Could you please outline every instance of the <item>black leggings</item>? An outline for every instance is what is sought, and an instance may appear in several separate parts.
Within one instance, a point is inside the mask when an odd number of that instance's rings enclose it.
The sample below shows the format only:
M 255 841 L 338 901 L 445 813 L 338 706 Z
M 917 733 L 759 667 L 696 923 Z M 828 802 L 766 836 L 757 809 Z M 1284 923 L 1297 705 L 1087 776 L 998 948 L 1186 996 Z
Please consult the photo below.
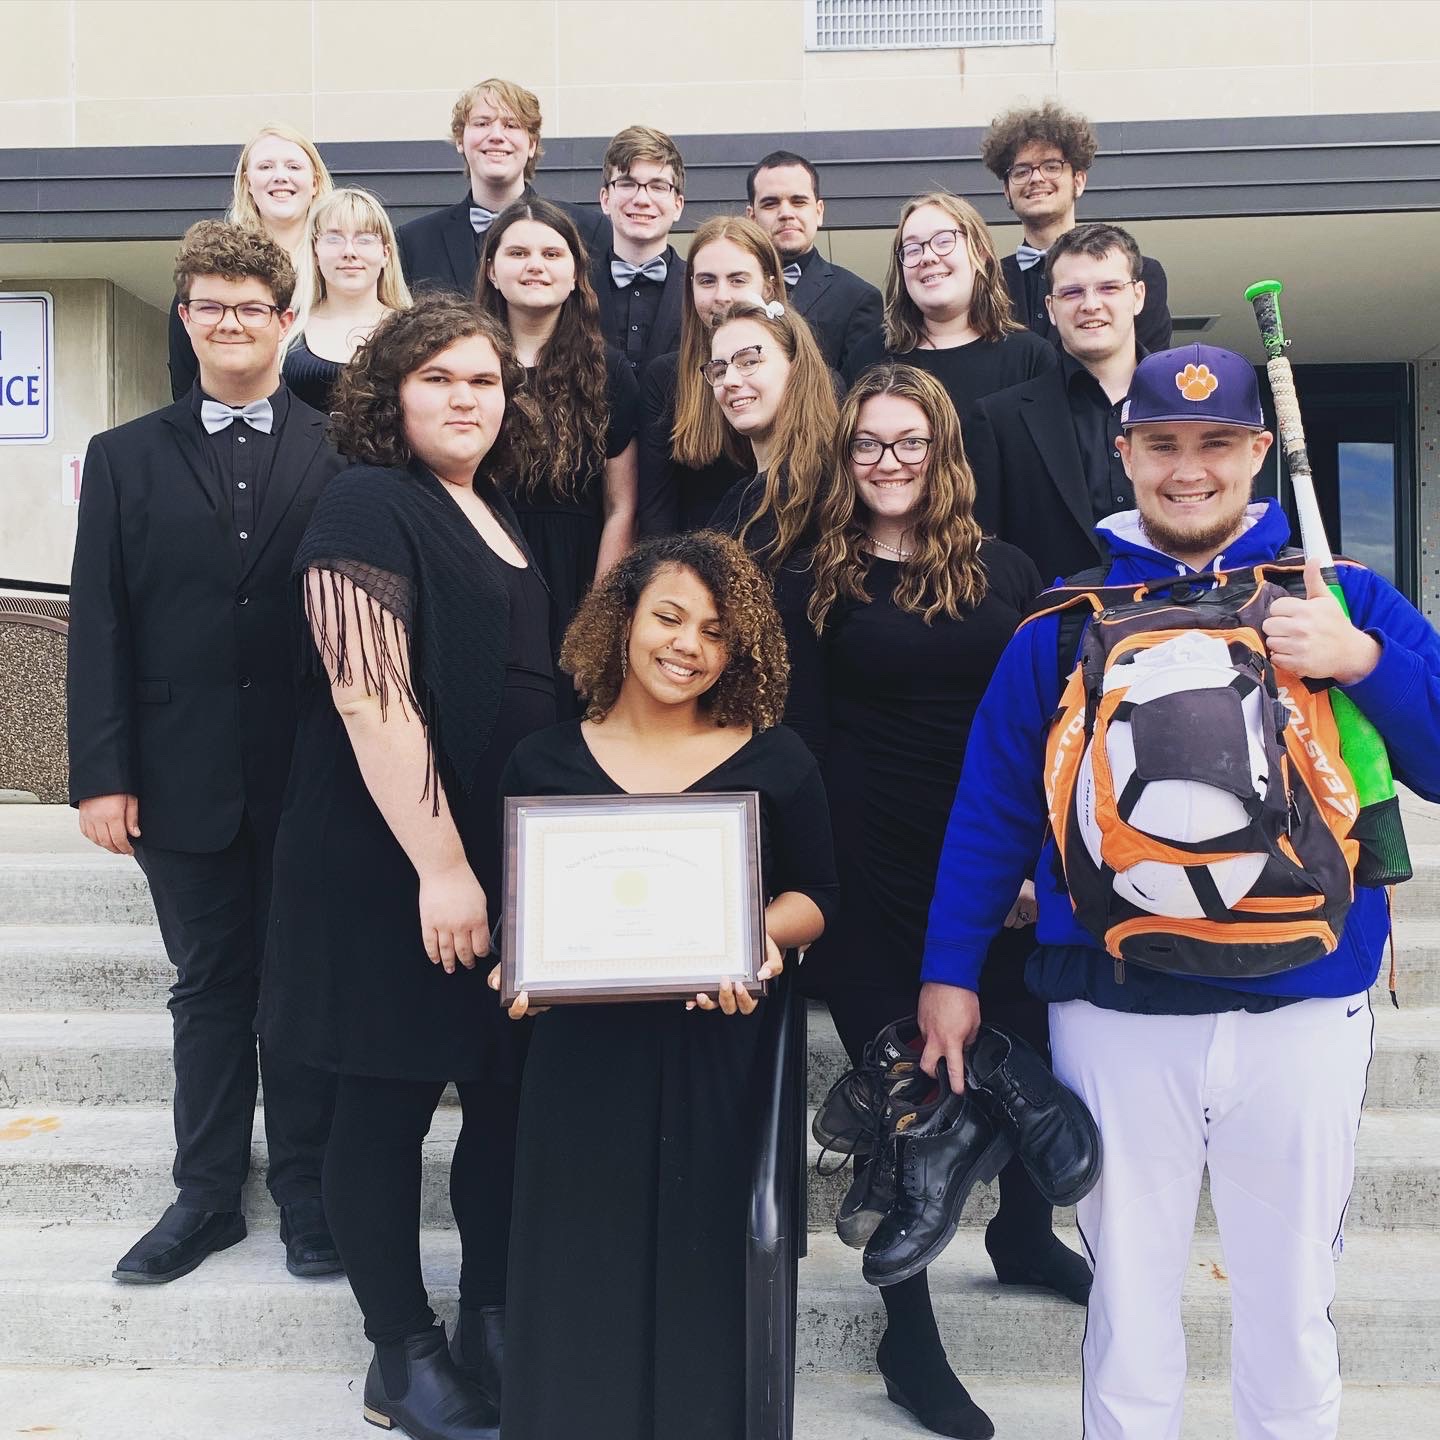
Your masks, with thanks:
M 421 1149 L 446 1084 L 351 1075 L 338 1076 L 334 1118 L 324 1161 L 323 1192 L 326 1215 L 350 1283 L 364 1316 L 366 1337 L 376 1344 L 391 1342 L 428 1330 L 435 1322 L 422 1276 L 419 1245 L 421 1218 Z M 459 1286 L 462 1306 L 473 1307 L 504 1303 L 511 1208 L 518 1089 L 488 1081 L 457 1084 L 464 1117 L 450 1166 L 450 1203 L 461 1239 L 462 1261 Z

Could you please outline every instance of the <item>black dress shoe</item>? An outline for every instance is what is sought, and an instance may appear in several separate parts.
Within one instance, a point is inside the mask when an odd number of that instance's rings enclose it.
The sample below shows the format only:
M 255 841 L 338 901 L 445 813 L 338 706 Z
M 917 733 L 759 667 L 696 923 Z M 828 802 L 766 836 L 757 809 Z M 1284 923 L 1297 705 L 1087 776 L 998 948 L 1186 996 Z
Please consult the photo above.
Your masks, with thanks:
M 393 1343 L 377 1345 L 365 1382 L 363 1416 L 368 1423 L 387 1430 L 397 1428 L 417 1440 L 490 1440 L 499 1418 L 497 1409 L 456 1369 L 447 1348 L 444 1327 L 437 1325 L 423 1333 Z
M 867 1159 L 855 1158 L 855 1177 L 837 1209 L 835 1220 L 837 1234 L 844 1244 L 854 1249 L 863 1249 L 894 1202 L 895 1196 L 893 1165 L 890 1161 L 892 1152 L 883 1151 Z
M 461 1306 L 450 1342 L 450 1354 L 457 1368 L 493 1405 L 498 1415 L 500 1410 L 505 1321 L 505 1305 L 500 1304 L 480 1307 Z
M 865 1048 L 862 1063 L 844 1074 L 831 1088 L 812 1120 L 812 1135 L 824 1149 L 861 1159 L 878 1149 L 884 1137 L 887 1102 L 920 1102 L 935 1084 L 918 1066 L 924 1043 L 913 1015 L 886 1026 Z
M 1094 1275 L 1085 1258 L 1069 1248 L 1052 1232 L 1047 1232 L 1038 1244 L 1021 1247 L 1003 1244 L 992 1234 L 994 1222 L 986 1231 L 985 1244 L 1000 1284 L 1031 1287 L 1049 1290 L 1076 1304 L 1087 1305 Z
M 134 1245 L 118 1263 L 111 1278 L 124 1283 L 155 1284 L 168 1282 L 191 1272 L 209 1255 L 239 1243 L 247 1235 L 246 1223 L 241 1212 L 212 1212 L 172 1203 L 153 1228 Z
M 952 1238 L 965 1200 L 974 1184 L 992 1181 L 1012 1154 L 1011 1141 L 968 1094 L 951 1094 L 942 1067 L 937 1098 L 897 1118 L 890 1145 L 894 1158 L 896 1199 L 866 1244 L 862 1272 L 867 1282 L 882 1286 L 904 1281 L 929 1266 Z
M 888 1329 L 880 1342 L 876 1359 L 890 1399 L 913 1414 L 926 1428 L 937 1434 L 960 1440 L 988 1440 L 995 1434 L 993 1423 L 985 1412 L 974 1402 L 945 1359 L 942 1351 L 937 1355 L 927 1346 L 921 1354 L 909 1353 Z
M 344 1269 L 326 1220 L 322 1199 L 318 1196 L 280 1206 L 280 1237 L 286 1248 L 286 1268 L 292 1275 L 303 1277 L 340 1273 Z
M 1040 1194 L 1053 1206 L 1071 1206 L 1084 1197 L 1099 1180 L 1102 1161 L 1101 1139 L 1096 1123 L 1081 1098 L 1058 1081 L 1042 1057 L 1022 1039 L 997 1027 L 983 1024 L 966 1060 L 967 1083 L 1008 1136 Z

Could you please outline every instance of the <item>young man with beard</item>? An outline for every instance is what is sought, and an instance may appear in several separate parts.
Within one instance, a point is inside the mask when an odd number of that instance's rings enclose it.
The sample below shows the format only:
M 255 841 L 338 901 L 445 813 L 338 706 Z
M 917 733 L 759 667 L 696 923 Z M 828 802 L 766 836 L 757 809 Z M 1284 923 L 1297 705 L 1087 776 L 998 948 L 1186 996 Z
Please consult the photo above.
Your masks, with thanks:
M 624 355 L 639 382 L 651 358 L 678 350 L 686 266 L 669 242 L 670 232 L 684 210 L 684 162 L 672 138 L 648 126 L 630 126 L 613 137 L 604 155 L 600 207 L 612 226 L 609 248 L 597 248 L 591 256 L 592 284 L 599 301 L 602 332 L 608 342 Z
M 985 530 L 1029 553 L 1047 583 L 1097 563 L 1108 554 L 1095 524 L 1118 511 L 1134 508 L 1134 494 L 1119 447 L 1122 406 L 1138 362 L 1136 331 L 1148 306 L 1140 253 L 1132 235 L 1116 226 L 1086 223 L 1066 232 L 1053 243 L 1044 262 L 1050 281 L 1045 303 L 1060 343 L 1060 368 L 982 399 L 966 428 L 965 443 L 977 485 L 976 515 Z
M 884 310 L 879 290 L 861 277 L 823 257 L 814 246 L 825 211 L 817 169 L 805 158 L 790 151 L 776 151 L 765 156 L 747 175 L 748 202 L 745 213 L 768 233 L 783 262 L 789 301 L 807 320 L 829 366 L 838 373 L 847 374 L 847 359 L 860 342 L 880 332 Z
M 167 953 L 177 972 L 169 1004 L 173 1019 L 177 1201 L 117 1264 L 114 1279 L 138 1284 L 172 1281 L 247 1234 L 240 1198 L 249 1167 L 257 1088 L 256 1009 L 271 887 L 271 861 L 295 732 L 296 608 L 291 562 L 321 489 L 344 463 L 326 440 L 325 418 L 288 394 L 278 368 L 296 277 L 288 254 L 264 234 L 229 223 L 203 220 L 188 230 L 174 268 L 180 313 L 199 365 L 199 381 L 178 403 L 93 438 L 86 458 L 72 578 L 68 679 L 70 794 L 86 838 L 115 854 L 135 855 L 147 878 Z M 321 1167 L 333 1109 L 334 1078 L 261 1049 L 269 1190 L 279 1206 L 287 1267 L 297 1276 L 340 1270 L 321 1202 Z
M 494 217 L 510 203 L 534 194 L 532 183 L 541 153 L 541 109 L 536 95 L 512 81 L 490 78 L 468 88 L 456 99 L 451 118 L 450 137 L 466 166 L 470 190 L 460 202 L 405 223 L 396 233 L 403 274 L 412 291 L 439 287 L 472 298 L 482 238 Z M 587 248 L 592 254 L 608 242 L 608 224 L 597 210 L 564 201 L 557 201 L 574 219 Z
M 1017 318 L 1042 337 L 1051 336 L 1055 324 L 1045 303 L 1046 277 L 1042 262 L 1054 240 L 1076 226 L 1076 204 L 1085 189 L 1099 140 L 1087 119 L 1050 101 L 1037 109 L 1016 109 L 995 118 L 981 143 L 981 160 L 1003 185 L 1007 205 L 1023 223 L 1023 241 L 1016 253 L 1001 262 Z M 1160 351 L 1170 346 L 1172 333 L 1165 272 L 1158 261 L 1142 256 L 1141 276 L 1148 298 L 1143 317 L 1137 324 L 1137 336 L 1145 351 Z
M 1134 963 L 1120 968 L 1077 921 L 1046 836 L 1045 749 L 1060 690 L 1059 617 L 1051 613 L 1022 627 L 1007 646 L 974 721 L 941 858 L 927 934 L 918 1018 L 927 1043 L 921 1065 L 932 1074 L 942 1056 L 955 1076 L 980 1019 L 975 989 L 986 952 L 1022 879 L 1033 872 L 1038 893 L 1038 947 L 1025 969 L 1029 990 L 1049 1002 L 1054 1072 L 1085 1099 L 1101 1128 L 1105 1164 L 1099 1185 L 1077 1206 L 1077 1222 L 1095 1268 L 1083 1349 L 1083 1428 L 1088 1440 L 1179 1440 L 1186 1364 L 1180 1309 L 1203 1170 L 1207 1170 L 1232 1292 L 1232 1398 L 1238 1440 L 1335 1440 L 1341 1393 L 1337 1339 L 1328 1313 L 1373 1035 L 1368 1002 L 1389 927 L 1385 892 L 1358 886 L 1334 952 L 1265 978 L 1184 978 Z M 1120 447 L 1137 505 L 1099 523 L 1112 556 L 1106 584 L 1133 584 L 1214 570 L 1243 571 L 1276 558 L 1290 538 L 1279 502 L 1251 500 L 1252 482 L 1270 448 L 1253 368 L 1239 354 L 1197 344 L 1147 357 L 1132 378 Z M 1440 797 L 1440 639 L 1425 619 L 1379 575 L 1350 563 L 1338 567 L 1350 617 L 1325 587 L 1317 565 L 1307 566 L 1304 595 L 1276 599 L 1263 631 L 1273 660 L 1296 675 L 1337 684 L 1384 737 L 1397 779 L 1432 800 Z

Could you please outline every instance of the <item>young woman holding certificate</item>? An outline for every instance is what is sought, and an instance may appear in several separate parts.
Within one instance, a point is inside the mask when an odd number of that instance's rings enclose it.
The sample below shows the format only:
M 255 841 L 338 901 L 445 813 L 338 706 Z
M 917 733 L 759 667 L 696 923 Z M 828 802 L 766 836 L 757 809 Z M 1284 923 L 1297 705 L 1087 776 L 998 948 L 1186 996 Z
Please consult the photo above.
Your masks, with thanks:
M 504 1440 L 677 1440 L 733 1440 L 744 1433 L 746 1224 L 755 1142 L 764 1097 L 755 1093 L 760 1029 L 756 997 L 729 983 L 687 1001 L 556 1006 L 536 1022 L 521 1095 L 506 1358 Z M 555 726 L 519 745 L 502 781 L 507 796 L 759 793 L 767 980 L 781 970 L 781 954 L 818 938 L 835 897 L 835 872 L 827 809 L 818 767 L 798 737 L 778 725 L 788 680 L 783 640 L 766 581 L 739 545 L 710 531 L 642 541 L 588 595 L 567 634 L 561 660 L 589 701 L 585 720 Z M 529 1007 L 523 993 L 510 1010 L 518 1019 Z

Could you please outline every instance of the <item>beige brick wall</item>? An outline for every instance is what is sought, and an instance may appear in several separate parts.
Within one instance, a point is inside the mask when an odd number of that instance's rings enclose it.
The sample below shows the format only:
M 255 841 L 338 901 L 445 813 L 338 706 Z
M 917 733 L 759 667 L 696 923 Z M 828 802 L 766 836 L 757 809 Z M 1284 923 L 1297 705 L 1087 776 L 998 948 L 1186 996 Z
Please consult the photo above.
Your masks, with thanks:
M 813 54 L 804 51 L 804 0 L 0 0 L 0 147 L 234 142 L 268 118 L 280 118 L 325 141 L 442 137 L 457 89 L 488 73 L 514 77 L 540 94 L 550 135 L 595 136 L 637 121 L 685 134 L 981 125 L 1006 104 L 1055 94 L 1101 120 L 1406 111 L 1440 105 L 1440 5 L 1430 0 L 1057 0 L 1056 43 L 1049 47 Z

